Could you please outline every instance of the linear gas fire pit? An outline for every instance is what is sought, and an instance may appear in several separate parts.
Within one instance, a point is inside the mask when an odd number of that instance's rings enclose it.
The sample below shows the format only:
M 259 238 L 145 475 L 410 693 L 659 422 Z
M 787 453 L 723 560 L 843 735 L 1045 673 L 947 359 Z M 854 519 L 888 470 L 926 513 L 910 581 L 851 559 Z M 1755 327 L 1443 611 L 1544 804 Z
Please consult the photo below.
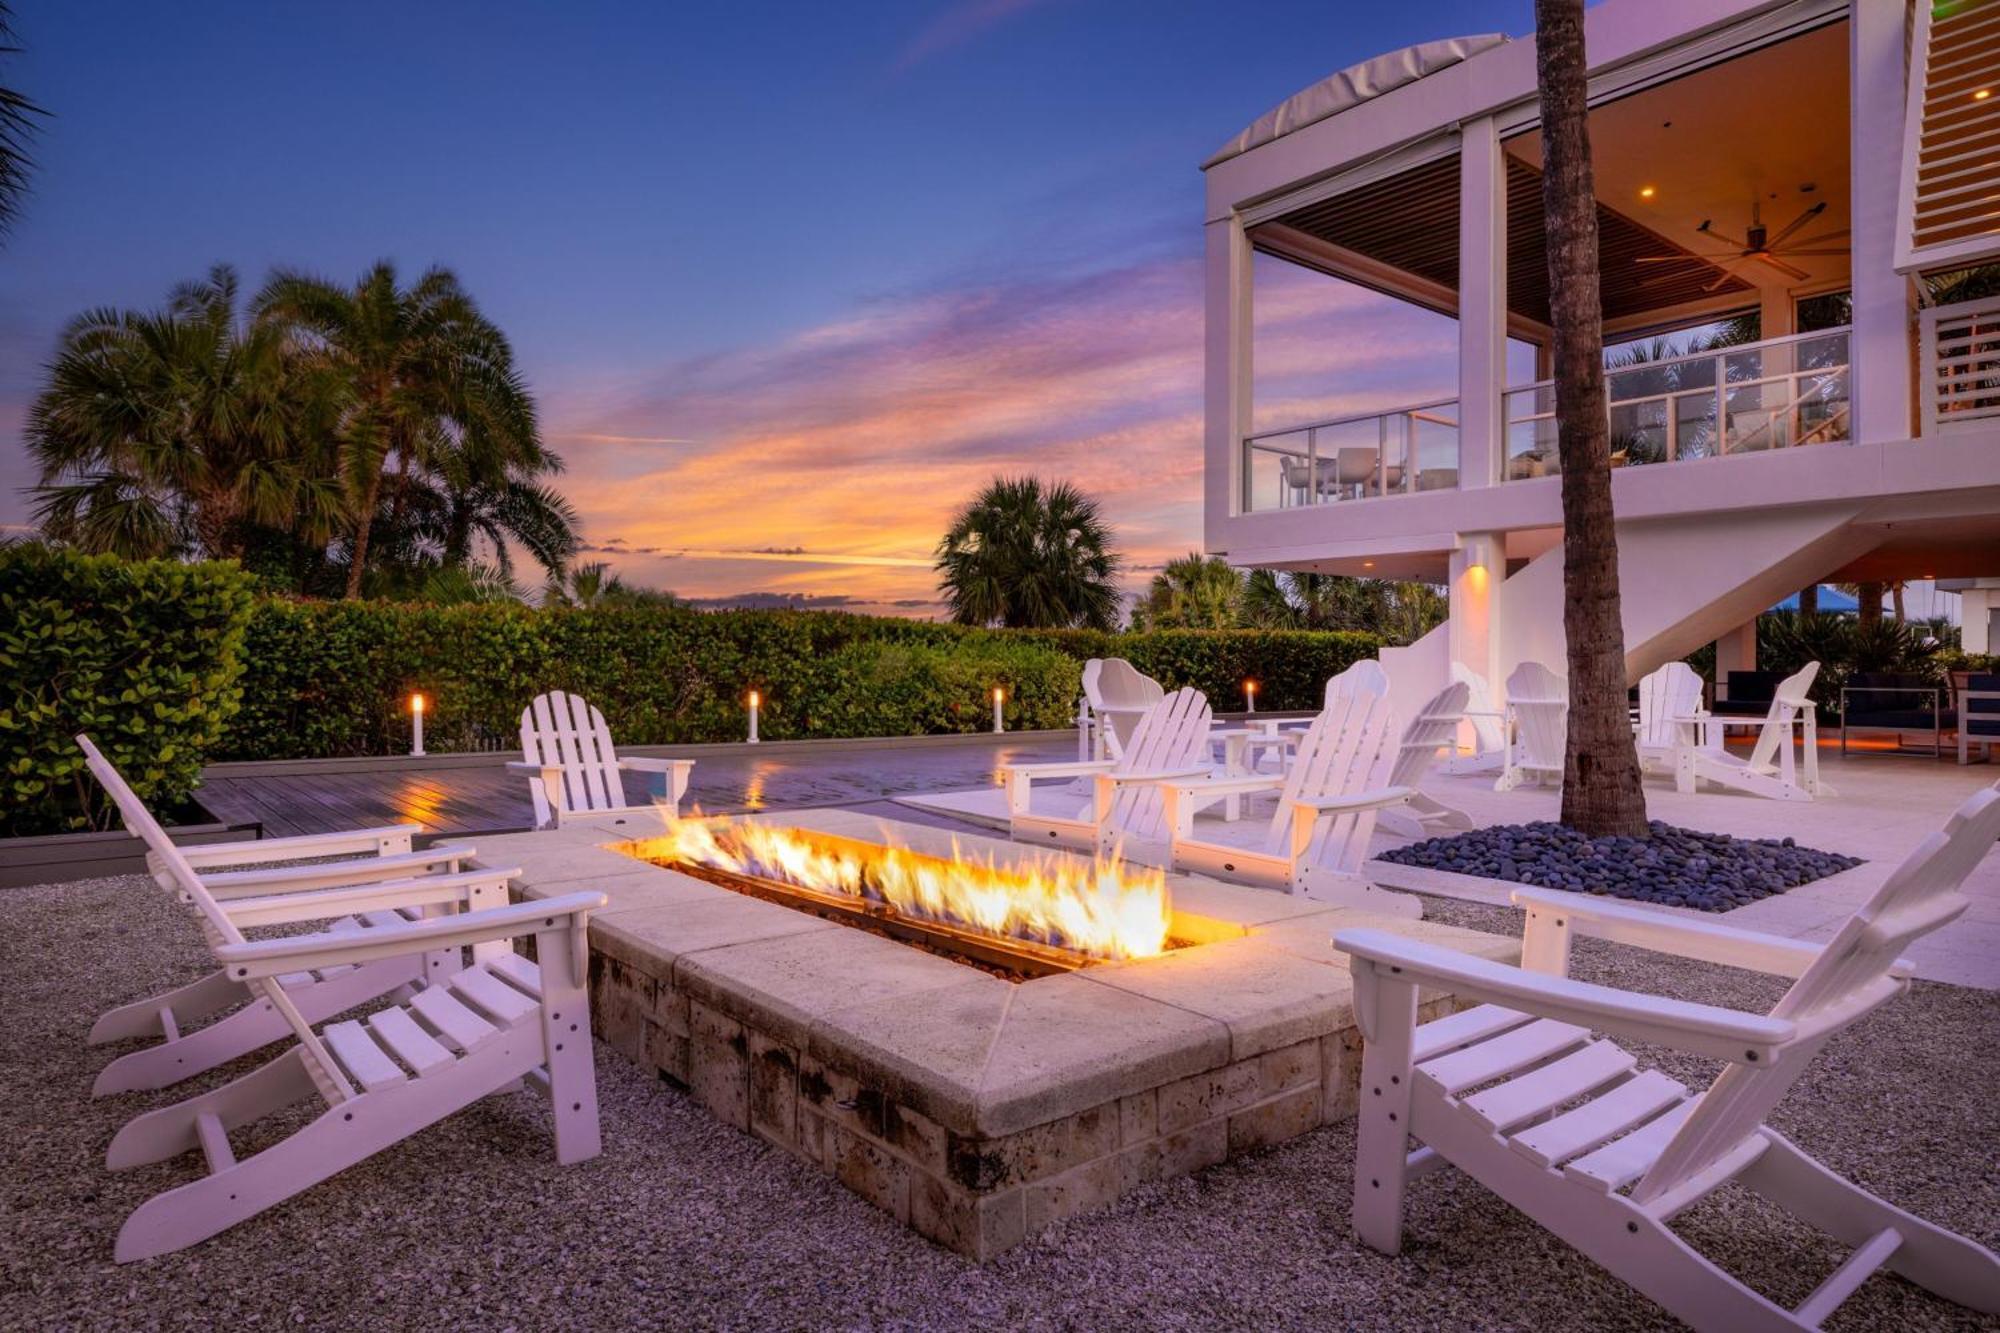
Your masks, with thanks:
M 629 824 L 480 839 L 482 861 L 524 867 L 516 892 L 529 899 L 591 886 L 611 901 L 591 922 L 593 1020 L 598 1037 L 735 1125 L 822 1169 L 933 1241 L 980 1260 L 1148 1182 L 1186 1173 L 1353 1114 L 1359 1052 L 1346 959 L 1330 947 L 1333 930 L 1366 919 L 1310 900 L 835 811 L 798 811 L 740 821 L 690 821 L 634 841 Z M 1503 960 L 1518 956 L 1517 941 L 1439 926 L 1374 918 L 1374 923 Z M 958 882 L 947 903 L 933 895 L 942 876 Z M 1429 1014 L 1453 1005 L 1442 994 L 1423 997 Z

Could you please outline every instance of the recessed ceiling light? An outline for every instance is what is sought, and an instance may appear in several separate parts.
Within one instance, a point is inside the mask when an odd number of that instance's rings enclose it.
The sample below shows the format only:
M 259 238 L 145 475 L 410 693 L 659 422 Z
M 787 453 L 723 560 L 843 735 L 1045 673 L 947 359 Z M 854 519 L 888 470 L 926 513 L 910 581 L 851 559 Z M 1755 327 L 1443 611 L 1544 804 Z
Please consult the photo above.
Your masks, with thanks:
M 1991 97 L 1992 93 L 1992 89 L 1981 89 L 1976 91 L 1972 94 L 1973 100 L 1985 100 Z
M 1639 197 L 1649 199 L 1654 197 L 1656 193 L 1655 187 L 1649 185 L 1641 187 L 1639 191 Z
M 1371 560 L 1363 562 L 1363 569 L 1371 569 L 1375 567 L 1375 562 Z

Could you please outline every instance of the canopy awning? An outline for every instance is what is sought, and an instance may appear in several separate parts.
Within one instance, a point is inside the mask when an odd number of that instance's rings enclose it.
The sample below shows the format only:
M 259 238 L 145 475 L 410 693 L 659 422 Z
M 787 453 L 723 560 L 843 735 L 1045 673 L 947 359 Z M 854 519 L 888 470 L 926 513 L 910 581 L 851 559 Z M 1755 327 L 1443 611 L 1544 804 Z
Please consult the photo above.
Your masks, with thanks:
M 1298 93 L 1258 119 L 1203 164 L 1204 169 L 1327 118 L 1510 40 L 1503 34 L 1493 33 L 1450 38 L 1417 44 L 1352 65 Z

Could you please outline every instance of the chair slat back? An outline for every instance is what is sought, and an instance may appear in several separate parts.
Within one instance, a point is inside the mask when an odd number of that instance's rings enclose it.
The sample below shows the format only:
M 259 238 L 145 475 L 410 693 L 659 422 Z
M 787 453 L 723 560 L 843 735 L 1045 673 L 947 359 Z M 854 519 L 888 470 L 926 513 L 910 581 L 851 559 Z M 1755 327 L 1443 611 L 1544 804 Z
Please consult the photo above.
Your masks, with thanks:
M 1774 1066 L 1731 1064 L 1723 1070 L 1632 1195 L 1635 1202 L 1643 1203 L 1713 1164 L 1761 1126 L 1826 1041 L 1905 989 L 1891 971 L 1903 949 L 1916 939 L 1951 922 L 1970 905 L 1958 888 L 2000 838 L 2000 786 L 1980 791 L 1964 802 L 1943 830 L 1928 835 L 1860 909 L 1855 912 L 1772 1010 L 1772 1016 L 1797 1022 L 1807 1035 Z
M 1643 677 L 1639 684 L 1639 716 L 1636 739 L 1638 746 L 1649 749 L 1670 750 L 1676 745 L 1680 728 L 1674 718 L 1693 716 L 1701 707 L 1703 680 L 1686 662 L 1674 661 Z
M 1404 730 L 1387 785 L 1416 787 L 1435 762 L 1440 748 L 1454 744 L 1469 696 L 1469 686 L 1456 681 L 1428 700 Z
M 141 840 L 166 868 L 175 885 L 188 896 L 200 915 L 209 947 L 245 943 L 245 937 L 226 914 L 198 874 L 111 763 L 101 753 L 86 734 L 75 737 L 90 770 L 111 797 L 128 831 Z M 308 1071 L 323 1096 L 332 1104 L 353 1095 L 351 1088 L 314 1032 L 275 978 L 257 978 L 246 983 L 246 988 L 283 1016 L 305 1049 Z
M 1813 661 L 1778 685 L 1748 762 L 1753 770 L 1766 771 L 1771 768 L 1781 746 L 1791 746 L 1794 725 L 1802 710 L 1814 707 L 1808 693 L 1820 669 L 1820 662 Z
M 1564 764 L 1567 708 L 1567 681 L 1542 663 L 1529 661 L 1521 664 L 1508 678 L 1508 707 L 1516 721 L 1516 732 L 1523 767 L 1561 772 Z
M 1356 794 L 1389 785 L 1389 775 L 1399 754 L 1393 711 L 1384 695 L 1364 689 L 1340 694 L 1317 717 L 1301 741 L 1267 834 L 1267 845 L 1275 852 L 1289 848 L 1293 801 Z M 1321 819 L 1305 854 L 1310 862 L 1343 874 L 1358 870 L 1377 819 L 1375 810 Z
M 1485 677 L 1461 663 L 1455 662 L 1451 666 L 1451 680 L 1467 685 L 1468 693 L 1465 709 L 1476 714 L 1468 719 L 1472 728 L 1478 751 L 1482 753 L 1494 753 L 1504 748 L 1504 735 L 1499 719 L 1490 715 L 1497 711 L 1490 687 Z
M 523 757 L 528 763 L 561 766 L 566 812 L 620 809 L 627 806 L 615 750 L 604 715 L 580 696 L 558 690 L 538 696 L 522 711 L 520 730 Z M 542 783 L 534 782 L 531 786 L 538 828 L 555 821 Z
M 1165 697 L 1165 691 L 1158 681 L 1140 672 L 1125 658 L 1087 660 L 1083 673 L 1083 686 L 1087 701 L 1101 726 L 1109 727 L 1112 757 L 1121 756 L 1130 744 L 1142 718 L 1129 712 L 1106 713 L 1106 708 L 1125 709 L 1152 706 Z
M 1359 659 L 1345 670 L 1329 679 L 1324 692 L 1323 707 L 1331 707 L 1337 697 L 1358 693 L 1367 693 L 1386 700 L 1390 689 L 1390 683 L 1385 669 L 1377 658 Z
M 1142 716 L 1118 764 L 1118 771 L 1129 773 L 1180 771 L 1205 767 L 1209 760 L 1212 716 L 1209 703 L 1199 690 L 1184 688 L 1164 696 Z M 1164 800 L 1158 789 L 1136 784 L 1122 788 L 1112 806 L 1111 823 L 1122 834 L 1146 841 L 1165 836 Z

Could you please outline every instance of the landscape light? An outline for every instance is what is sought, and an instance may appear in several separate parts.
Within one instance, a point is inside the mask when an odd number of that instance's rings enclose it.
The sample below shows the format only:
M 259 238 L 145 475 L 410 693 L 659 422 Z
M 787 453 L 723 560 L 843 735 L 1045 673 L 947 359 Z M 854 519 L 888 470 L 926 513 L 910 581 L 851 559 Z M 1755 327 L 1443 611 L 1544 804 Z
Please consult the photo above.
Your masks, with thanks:
M 1003 687 L 996 686 L 992 692 L 993 722 L 993 730 L 996 734 L 1004 732 L 1004 725 L 1002 709 L 1005 691 Z
M 426 703 L 424 695 L 420 692 L 411 694 L 409 704 L 412 717 L 412 744 L 410 753 L 414 757 L 423 757 L 425 753 L 423 743 L 423 725 Z
M 1254 713 L 1257 685 L 1254 680 L 1246 680 L 1243 687 L 1246 701 L 1246 711 Z
M 748 728 L 747 743 L 754 744 L 759 743 L 759 727 L 760 695 L 757 690 L 753 689 L 748 692 Z

